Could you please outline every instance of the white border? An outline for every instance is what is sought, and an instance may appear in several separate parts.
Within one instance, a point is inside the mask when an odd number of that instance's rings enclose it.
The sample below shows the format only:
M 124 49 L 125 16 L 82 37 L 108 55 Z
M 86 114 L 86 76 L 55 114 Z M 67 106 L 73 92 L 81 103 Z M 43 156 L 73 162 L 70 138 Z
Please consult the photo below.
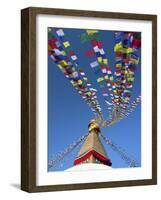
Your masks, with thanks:
M 131 180 L 148 179 L 152 178 L 152 115 L 152 76 L 152 23 L 148 21 L 135 20 L 109 19 L 101 19 L 101 24 L 99 18 L 76 17 L 47 15 L 38 15 L 36 20 L 37 50 L 37 54 L 36 58 L 37 62 L 37 110 L 37 137 L 36 164 L 37 168 L 36 181 L 36 185 L 46 185 L 67 184 L 80 183 L 103 182 L 114 181 Z M 142 117 L 141 121 L 142 125 L 141 147 L 142 159 L 141 158 L 142 168 L 137 168 L 117 169 L 73 172 L 47 172 L 47 134 L 47 67 L 47 27 L 55 27 L 78 28 L 91 29 L 137 31 L 142 32 L 142 67 L 142 82 L 141 86 L 142 90 Z

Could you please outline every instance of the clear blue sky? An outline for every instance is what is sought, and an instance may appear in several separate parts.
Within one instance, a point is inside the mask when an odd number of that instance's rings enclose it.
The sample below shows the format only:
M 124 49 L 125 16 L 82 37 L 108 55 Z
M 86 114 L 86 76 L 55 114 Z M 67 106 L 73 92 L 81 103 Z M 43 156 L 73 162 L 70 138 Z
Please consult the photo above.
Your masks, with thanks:
M 88 122 L 93 118 L 93 114 L 87 105 L 79 95 L 68 80 L 56 65 L 49 57 L 48 60 L 48 159 L 51 159 L 54 155 L 63 150 L 81 136 L 88 132 Z M 128 152 L 128 154 L 132 155 L 136 158 L 139 163 L 141 162 L 141 105 L 139 105 L 133 113 L 132 113 L 126 118 L 115 124 L 110 127 L 103 128 L 102 132 L 105 136 L 109 137 L 116 143 Z M 65 33 L 66 37 L 70 42 L 74 51 L 78 57 L 80 66 L 83 68 L 90 81 L 92 82 L 93 86 L 99 90 L 99 87 L 96 81 L 96 77 L 93 71 L 90 67 L 90 63 L 96 59 L 94 56 L 89 58 L 85 56 L 85 51 L 92 49 L 90 42 L 82 43 L 80 42 L 79 35 L 85 31 L 82 29 L 63 29 Z M 113 50 L 114 42 L 114 31 L 100 31 L 101 39 L 104 49 L 109 60 L 109 64 L 114 71 L 114 57 L 115 55 Z M 112 168 L 123 168 L 127 167 L 123 160 L 108 146 L 103 142 L 105 148 L 112 162 Z M 141 65 L 139 64 L 135 73 L 135 79 L 131 101 L 141 94 Z M 72 166 L 74 159 L 80 149 L 76 149 L 72 154 L 68 155 L 60 167 L 55 170 L 64 170 Z M 108 118 L 108 114 L 106 105 L 102 97 L 98 91 L 98 99 L 100 103 L 103 110 L 103 114 L 105 118 Z M 48 171 L 52 171 L 55 169 L 52 168 Z

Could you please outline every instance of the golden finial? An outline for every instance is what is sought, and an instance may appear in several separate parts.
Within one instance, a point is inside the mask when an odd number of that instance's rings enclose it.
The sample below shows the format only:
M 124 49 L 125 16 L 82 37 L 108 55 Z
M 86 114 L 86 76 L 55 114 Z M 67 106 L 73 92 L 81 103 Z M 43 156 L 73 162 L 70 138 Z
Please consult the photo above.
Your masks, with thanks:
M 92 130 L 96 130 L 98 134 L 100 132 L 100 128 L 99 124 L 96 119 L 92 119 L 89 123 L 88 128 L 89 132 L 94 131 Z

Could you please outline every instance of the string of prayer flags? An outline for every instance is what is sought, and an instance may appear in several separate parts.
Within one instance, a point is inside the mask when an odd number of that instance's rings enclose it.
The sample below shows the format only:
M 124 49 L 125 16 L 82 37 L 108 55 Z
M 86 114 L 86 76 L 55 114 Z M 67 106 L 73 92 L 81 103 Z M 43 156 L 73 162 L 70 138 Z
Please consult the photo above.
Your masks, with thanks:
M 127 116 L 132 112 L 135 110 L 138 105 L 138 102 L 139 104 L 141 100 L 141 96 L 136 98 L 135 97 L 135 101 L 134 99 L 133 102 L 127 105 L 124 111 L 123 109 L 122 112 L 125 116 Z
M 115 35 L 115 45 L 114 50 L 116 54 L 115 62 L 115 67 L 117 68 L 115 72 L 115 74 L 117 82 L 117 93 L 118 93 L 120 88 L 122 89 L 121 96 L 122 94 L 126 97 L 127 97 L 131 96 L 126 92 L 123 93 L 123 89 L 126 88 L 132 88 L 131 85 L 126 87 L 125 88 L 126 81 L 126 77 L 128 73 L 127 69 L 128 67 L 129 61 L 129 57 L 130 53 L 133 53 L 133 49 L 131 49 L 130 42 L 131 34 L 116 32 Z M 122 99 L 120 96 L 120 104 L 122 100 Z
M 101 69 L 94 70 L 95 74 L 101 74 L 101 72 L 104 77 L 102 78 L 98 77 L 97 80 L 97 81 L 99 84 L 100 88 L 104 88 L 104 85 L 101 83 L 104 81 L 108 81 L 108 80 L 112 83 L 114 80 L 114 78 L 112 74 L 111 68 L 107 66 L 108 64 L 108 58 L 106 56 L 105 51 L 104 51 L 102 42 L 96 39 L 92 39 L 91 42 L 92 48 L 93 46 L 93 50 L 95 53 L 96 58 L 97 56 L 97 62 L 93 62 L 90 64 L 92 68 L 98 67 L 99 64 L 100 68 Z M 111 84 L 110 85 L 107 83 L 108 84 L 107 87 L 109 91 L 113 91 L 113 87 L 112 89 Z
M 125 100 L 129 99 L 129 98 L 131 95 L 129 90 L 124 91 L 124 89 L 130 89 L 134 86 L 132 84 L 134 81 L 134 73 L 136 66 L 139 62 L 139 57 L 137 53 L 136 54 L 136 49 L 132 48 L 134 47 L 132 44 L 133 40 L 134 36 L 133 38 L 134 33 L 116 32 L 115 35 L 115 43 L 114 50 L 116 54 L 115 61 L 115 67 L 117 68 L 115 72 L 115 74 L 117 82 L 117 92 L 119 91 L 120 85 L 122 90 L 122 91 L 120 95 L 123 95 L 125 98 Z M 124 99 L 120 97 L 120 104 Z
M 54 61 L 64 74 L 70 81 L 73 86 L 78 92 L 81 96 L 86 102 L 89 106 L 93 112 L 99 113 L 101 112 L 101 108 L 97 99 L 96 92 L 92 85 L 89 81 L 88 78 L 83 70 L 79 68 L 78 63 L 76 63 L 77 59 L 77 57 L 74 51 L 70 49 L 71 45 L 69 41 L 65 39 L 65 35 L 63 29 L 55 29 L 55 33 L 57 34 L 58 38 L 55 37 L 55 34 L 53 38 L 49 38 L 49 42 L 48 43 L 50 48 L 49 49 L 49 54 L 53 61 Z M 53 29 L 53 33 L 54 35 L 54 31 Z M 75 69 L 78 68 L 78 70 Z
M 140 51 L 138 51 L 141 45 L 141 34 L 133 32 L 115 32 L 114 41 L 115 39 L 114 52 L 115 52 L 114 69 L 109 64 L 106 52 L 103 47 L 103 44 L 100 38 L 100 32 L 97 30 L 92 30 L 88 29 L 79 36 L 82 43 L 89 41 L 91 45 L 92 49 L 85 50 L 84 55 L 90 59 L 90 66 L 96 76 L 96 81 L 100 88 L 101 94 L 105 102 L 109 118 L 108 125 L 114 124 L 115 123 L 126 117 L 135 110 L 137 106 L 140 101 L 140 96 L 130 103 L 132 94 L 134 79 L 135 81 L 135 73 L 138 65 L 140 61 Z M 80 63 L 77 55 L 72 49 L 72 43 L 67 40 L 64 30 L 61 28 L 48 28 L 49 41 L 48 44 L 48 53 L 52 60 L 59 68 L 69 80 L 70 82 L 87 104 L 95 115 L 102 116 L 102 110 L 100 105 L 98 101 L 97 94 L 98 90 L 93 87 L 86 74 L 82 67 L 80 67 Z

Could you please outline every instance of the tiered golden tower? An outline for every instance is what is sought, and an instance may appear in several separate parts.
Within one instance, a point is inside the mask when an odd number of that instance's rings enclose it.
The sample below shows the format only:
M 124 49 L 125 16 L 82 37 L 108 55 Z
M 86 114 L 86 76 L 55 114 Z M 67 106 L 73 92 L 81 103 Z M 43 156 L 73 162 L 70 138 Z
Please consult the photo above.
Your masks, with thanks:
M 78 154 L 78 155 L 74 161 L 74 165 L 82 164 L 87 163 L 93 163 L 102 164 L 110 166 L 112 165 L 111 161 L 108 157 L 104 148 L 101 142 L 99 137 L 100 131 L 100 127 L 96 120 L 94 119 L 92 120 L 91 120 L 88 126 L 88 131 L 89 131 L 86 139 Z

